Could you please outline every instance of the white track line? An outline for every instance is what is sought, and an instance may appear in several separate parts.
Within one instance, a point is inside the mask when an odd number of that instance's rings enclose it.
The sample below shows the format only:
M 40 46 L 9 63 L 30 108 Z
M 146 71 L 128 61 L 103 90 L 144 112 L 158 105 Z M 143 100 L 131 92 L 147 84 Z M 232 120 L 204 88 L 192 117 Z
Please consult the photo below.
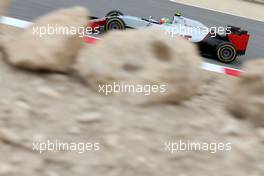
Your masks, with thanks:
M 0 23 L 3 24 L 12 26 L 20 28 L 26 28 L 30 26 L 31 24 L 32 26 L 32 23 L 27 21 L 17 19 L 3 16 L 0 18 Z
M 218 73 L 221 73 L 233 76 L 240 76 L 243 72 L 244 71 L 228 67 L 224 67 L 219 65 L 203 62 L 205 63 L 202 63 L 201 67 L 202 69 Z
M 171 2 L 180 4 L 184 5 L 198 8 L 207 10 L 220 13 L 229 15 L 233 16 L 247 19 L 256 21 L 261 22 L 263 23 L 264 21 L 262 20 L 257 19 L 253 18 L 250 18 L 245 16 L 241 16 L 231 13 L 217 10 L 208 8 L 206 7 L 201 6 L 197 5 L 194 5 L 186 3 L 177 2 L 177 0 L 168 0 Z
M 222 73 L 223 68 L 221 68 L 223 67 L 218 65 L 207 63 L 202 63 L 201 67 L 202 69 L 211 71 L 215 72 Z
M 242 71 L 240 70 L 227 67 L 225 67 L 218 65 L 204 62 L 201 66 L 202 69 L 214 72 L 231 75 L 234 76 L 239 76 Z M 4 17 L 0 17 L 0 23 L 3 24 L 12 26 L 20 28 L 26 28 L 32 25 L 33 23 L 26 21 L 13 18 L 2 16 Z M 97 40 L 101 40 L 101 39 L 96 37 L 90 36 L 89 37 Z

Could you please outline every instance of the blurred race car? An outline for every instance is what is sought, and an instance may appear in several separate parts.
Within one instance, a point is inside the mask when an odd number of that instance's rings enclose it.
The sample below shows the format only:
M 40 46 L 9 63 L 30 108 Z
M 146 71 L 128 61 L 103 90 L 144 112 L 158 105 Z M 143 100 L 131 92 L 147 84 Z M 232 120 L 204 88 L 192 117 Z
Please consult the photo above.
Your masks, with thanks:
M 223 30 L 221 34 L 213 29 L 206 26 L 200 22 L 182 16 L 180 12 L 175 13 L 172 19 L 168 18 L 163 18 L 159 21 L 155 20 L 151 17 L 148 19 L 142 18 L 126 15 L 119 11 L 110 11 L 105 17 L 99 18 L 95 17 L 91 17 L 90 26 L 91 28 L 101 32 L 107 32 L 115 30 L 138 29 L 140 28 L 154 26 L 163 29 L 168 35 L 175 36 L 173 35 L 181 36 L 197 44 L 200 50 L 201 55 L 208 57 L 215 57 L 220 61 L 226 63 L 230 63 L 236 60 L 237 56 L 245 54 L 247 49 L 248 43 L 250 36 L 247 31 L 241 29 L 237 27 L 229 26 Z

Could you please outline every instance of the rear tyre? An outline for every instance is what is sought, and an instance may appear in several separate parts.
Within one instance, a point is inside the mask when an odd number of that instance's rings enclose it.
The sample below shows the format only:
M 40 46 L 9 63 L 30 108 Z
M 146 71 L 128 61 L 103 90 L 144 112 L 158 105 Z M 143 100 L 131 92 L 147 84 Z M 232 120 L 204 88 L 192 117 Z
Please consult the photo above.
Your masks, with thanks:
M 227 42 L 224 42 L 220 44 L 219 45 L 216 49 L 216 55 L 218 59 L 218 60 L 224 63 L 230 63 L 236 60 L 237 56 L 237 53 L 235 48 L 232 44 Z
M 111 17 L 117 16 L 121 16 L 125 15 L 121 12 L 117 10 L 115 10 L 108 12 L 106 15 L 106 17 Z
M 120 30 L 125 30 L 126 28 L 125 24 L 123 20 L 117 17 L 112 17 L 114 18 L 109 18 L 106 23 L 105 26 L 105 32 Z

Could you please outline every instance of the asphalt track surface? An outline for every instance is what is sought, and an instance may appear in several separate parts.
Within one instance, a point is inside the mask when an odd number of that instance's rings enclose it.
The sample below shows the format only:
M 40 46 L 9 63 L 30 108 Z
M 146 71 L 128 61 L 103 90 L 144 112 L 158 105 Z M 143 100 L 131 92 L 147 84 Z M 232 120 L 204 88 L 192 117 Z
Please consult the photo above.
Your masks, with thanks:
M 238 26 L 250 32 L 251 37 L 246 55 L 239 58 L 237 62 L 230 64 L 224 64 L 212 59 L 205 59 L 207 62 L 220 65 L 237 68 L 240 68 L 244 61 L 255 59 L 264 58 L 264 23 L 257 21 L 208 10 L 172 2 L 168 0 L 13 0 L 11 7 L 8 12 L 7 16 L 19 19 L 30 21 L 40 16 L 52 11 L 63 7 L 67 7 L 79 5 L 84 6 L 90 9 L 91 15 L 96 16 L 104 16 L 108 11 L 117 9 L 120 10 L 126 14 L 142 17 L 147 17 L 152 16 L 157 19 L 165 16 L 170 17 L 178 10 L 182 12 L 184 16 L 200 21 L 208 26 L 224 26 L 228 25 Z

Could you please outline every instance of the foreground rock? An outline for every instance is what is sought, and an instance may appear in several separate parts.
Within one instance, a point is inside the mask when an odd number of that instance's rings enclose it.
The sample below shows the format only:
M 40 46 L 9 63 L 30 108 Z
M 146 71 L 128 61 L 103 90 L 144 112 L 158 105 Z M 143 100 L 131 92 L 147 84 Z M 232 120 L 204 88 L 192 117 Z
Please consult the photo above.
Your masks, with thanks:
M 68 70 L 70 65 L 74 62 L 76 54 L 80 48 L 82 43 L 81 39 L 77 33 L 58 32 L 54 32 L 54 29 L 66 28 L 66 32 L 69 29 L 77 29 L 86 25 L 87 25 L 87 12 L 84 8 L 78 7 L 73 8 L 60 10 L 36 20 L 34 25 L 17 36 L 14 40 L 9 42 L 5 45 L 5 49 L 8 56 L 6 59 L 8 62 L 15 66 L 27 69 L 36 70 L 53 71 L 60 72 L 64 72 Z M 41 30 L 43 32 L 41 37 L 40 34 Z M 47 30 L 46 32 L 43 30 Z
M 235 78 L 224 75 L 206 71 L 202 84 L 197 96 L 179 105 L 158 104 L 154 106 L 135 106 L 122 102 L 114 98 L 106 98 L 92 91 L 74 78 L 64 74 L 34 74 L 34 72 L 25 72 L 18 69 L 14 69 L 3 62 L 0 55 L 0 103 L 0 176 L 84 176 L 88 175 L 97 176 L 126 176 L 243 176 L 264 176 L 264 145 L 263 130 L 254 128 L 245 121 L 241 121 L 234 118 L 226 110 L 225 95 L 229 91 L 228 86 Z M 50 140 L 51 150 L 40 154 L 31 144 L 44 141 L 47 145 Z M 65 144 L 75 143 L 79 145 L 71 150 L 64 150 L 60 147 L 54 150 L 52 145 L 57 142 Z M 195 144 L 189 149 L 180 151 L 176 150 L 180 141 Z M 100 143 L 100 151 L 89 151 L 90 145 L 82 145 L 90 143 Z M 168 151 L 167 145 L 170 141 L 175 146 Z M 226 146 L 232 146 L 231 150 Z M 198 147 L 202 144 L 203 148 Z
M 2 17 L 5 12 L 10 3 L 10 0 L 1 0 L 0 3 L 0 17 L 1 15 Z
M 149 29 L 134 30 L 123 32 L 114 32 L 110 33 L 100 42 L 96 45 L 82 50 L 78 58 L 78 64 L 74 67 L 77 71 L 86 82 L 90 86 L 97 91 L 106 95 L 116 95 L 126 101 L 134 103 L 150 103 L 163 102 L 178 103 L 191 97 L 195 94 L 201 81 L 201 74 L 200 66 L 201 60 L 197 53 L 196 48 L 189 42 L 184 39 L 178 38 L 171 38 L 162 31 L 155 29 L 147 28 Z M 104 85 L 104 92 L 102 89 Z
M 125 171 L 126 176 L 227 176 L 263 176 L 264 150 L 263 135 L 261 131 L 257 133 L 251 126 L 232 117 L 224 107 L 224 96 L 228 90 L 226 86 L 231 78 L 220 74 L 207 72 L 202 87 L 199 91 L 199 95 L 179 105 L 135 106 L 121 102 L 114 98 L 105 98 L 87 88 L 81 83 L 65 75 L 51 74 L 34 74 L 34 72 L 25 72 L 9 67 L 0 60 L 0 114 L 0 176 L 85 176 L 89 175 L 96 176 L 123 176 Z M 76 149 L 63 151 L 59 149 L 51 150 L 41 154 L 33 149 L 32 143 L 45 142 L 48 146 L 48 141 L 55 143 L 57 139 L 59 142 L 80 144 Z M 185 151 L 176 151 L 180 141 L 198 144 Z M 100 151 L 91 151 L 82 144 L 91 142 L 100 144 Z M 175 146 L 169 150 L 166 145 L 170 142 Z M 199 149 L 199 144 L 205 144 L 203 149 Z M 230 142 L 231 150 L 226 147 Z
M 236 83 L 227 100 L 227 106 L 230 111 L 236 116 L 240 118 L 246 118 L 252 121 L 258 125 L 264 125 L 264 60 L 254 61 L 250 62 L 246 65 L 244 69 L 245 72 L 242 76 Z

